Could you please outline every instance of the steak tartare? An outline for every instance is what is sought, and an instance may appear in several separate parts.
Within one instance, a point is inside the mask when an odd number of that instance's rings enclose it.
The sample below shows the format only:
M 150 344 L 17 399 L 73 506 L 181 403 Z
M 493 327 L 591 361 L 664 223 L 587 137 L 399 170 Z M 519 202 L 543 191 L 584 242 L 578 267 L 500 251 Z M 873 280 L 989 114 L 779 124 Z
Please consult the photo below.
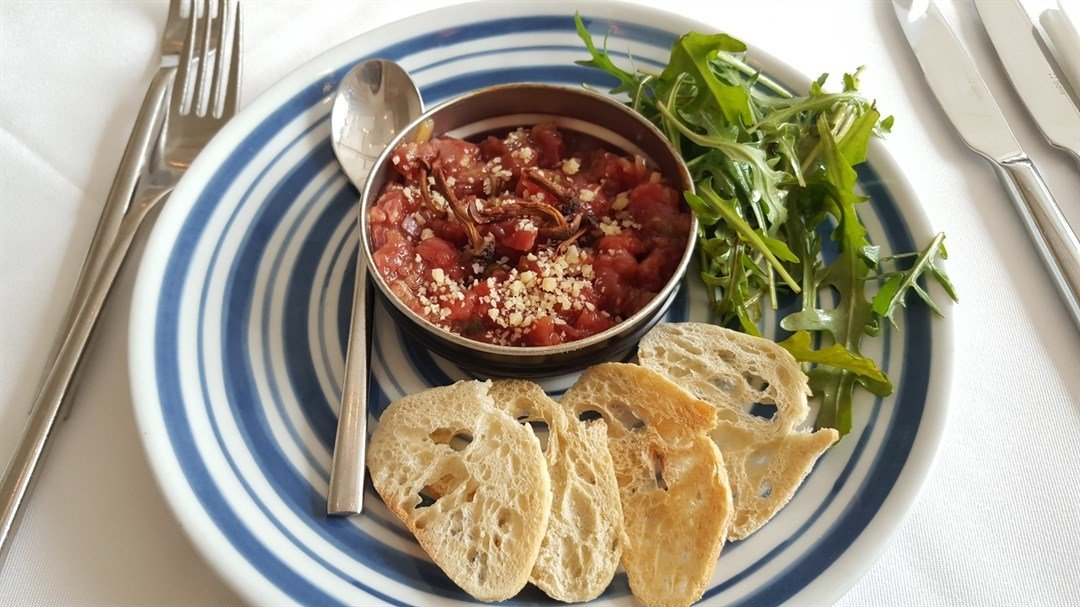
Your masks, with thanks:
M 669 280 L 680 263 L 690 235 L 692 217 L 679 192 L 667 185 L 661 175 L 641 157 L 616 154 L 592 138 L 548 124 L 513 130 L 502 137 L 492 135 L 477 143 L 446 136 L 399 146 L 390 156 L 397 173 L 368 212 L 370 244 L 376 269 L 400 301 L 438 327 L 477 341 L 508 346 L 547 346 L 582 339 L 610 328 L 644 307 Z

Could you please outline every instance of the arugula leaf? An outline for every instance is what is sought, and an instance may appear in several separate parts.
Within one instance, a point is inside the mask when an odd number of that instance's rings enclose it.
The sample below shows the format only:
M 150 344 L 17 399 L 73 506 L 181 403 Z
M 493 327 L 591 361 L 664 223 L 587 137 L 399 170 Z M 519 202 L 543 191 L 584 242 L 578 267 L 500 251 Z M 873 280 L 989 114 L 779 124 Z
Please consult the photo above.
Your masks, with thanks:
M 701 196 L 687 191 L 683 196 L 689 201 L 693 201 L 694 206 L 708 206 L 715 211 L 746 241 L 763 254 L 770 264 L 792 289 L 796 294 L 800 289 L 798 283 L 793 279 L 778 259 L 770 247 L 735 211 L 733 203 L 720 197 L 712 188 L 710 182 L 704 182 L 697 185 Z M 795 261 L 794 255 L 785 247 L 784 253 L 790 260 Z
M 863 247 L 869 246 L 865 229 L 858 219 L 854 204 L 862 199 L 854 193 L 856 175 L 854 170 L 840 151 L 825 118 L 820 116 L 817 123 L 818 135 L 822 144 L 824 167 L 821 172 L 825 181 L 834 187 L 837 196 L 833 210 L 839 223 L 833 235 L 838 241 L 838 255 L 825 269 L 824 286 L 831 286 L 840 294 L 837 307 L 827 310 L 816 308 L 790 314 L 781 321 L 781 326 L 788 331 L 808 330 L 828 333 L 834 342 L 853 355 L 860 355 L 860 343 L 863 335 L 873 332 L 876 323 L 870 301 L 865 297 L 865 281 L 869 268 L 860 254 Z M 810 372 L 811 386 L 816 396 L 821 397 L 821 407 L 815 424 L 819 427 L 834 427 L 843 436 L 851 429 L 851 402 L 857 376 L 851 372 L 840 368 L 819 366 Z
M 825 348 L 814 350 L 811 346 L 812 339 L 808 331 L 799 331 L 778 344 L 789 352 L 799 362 L 825 365 L 853 373 L 864 381 L 865 385 L 876 395 L 885 396 L 891 393 L 893 388 L 887 376 L 877 368 L 873 360 L 853 353 L 834 343 Z
M 619 85 L 611 90 L 612 95 L 624 92 L 630 92 L 638 89 L 640 79 L 635 75 L 621 69 L 612 62 L 606 51 L 606 38 L 604 52 L 598 51 L 594 44 L 593 40 L 582 20 L 579 13 L 575 13 L 575 25 L 577 33 L 584 43 L 592 58 L 591 60 L 584 60 L 574 61 L 579 66 L 598 68 L 614 77 L 619 81 Z
M 724 219 L 724 214 L 717 208 L 699 197 L 690 193 L 685 193 L 684 198 L 688 205 L 697 217 L 702 226 L 709 227 Z M 711 248 L 723 247 L 727 246 L 726 241 L 719 239 L 715 239 L 709 242 L 717 242 Z M 711 250 L 707 249 L 706 252 L 713 254 Z
M 701 277 L 717 322 L 756 336 L 766 301 L 775 311 L 783 294 L 799 294 L 800 310 L 783 318 L 780 326 L 796 333 L 782 344 L 810 369 L 808 374 L 813 394 L 823 402 L 815 425 L 835 427 L 844 435 L 851 427 L 853 392 L 859 385 L 880 396 L 892 391 L 887 376 L 859 351 L 862 338 L 877 334 L 912 291 L 934 311 L 939 312 L 918 280 L 928 275 L 956 299 L 955 289 L 936 259 L 947 257 L 941 237 L 922 252 L 881 257 L 879 248 L 870 244 L 855 207 L 865 199 L 855 194 L 855 166 L 865 161 L 870 138 L 890 132 L 893 117 L 882 118 L 875 105 L 858 92 L 860 69 L 844 75 L 841 92 L 826 92 L 827 73 L 811 84 L 808 96 L 796 96 L 758 71 L 747 61 L 744 43 L 725 35 L 688 33 L 674 42 L 668 63 L 659 74 L 619 68 L 605 49 L 597 49 L 579 17 L 575 26 L 592 59 L 577 63 L 603 70 L 618 82 L 612 92 L 628 94 L 628 105 L 658 127 L 683 156 L 698 191 L 684 196 L 699 222 L 696 234 Z M 827 266 L 822 259 L 822 238 L 831 231 L 839 253 Z M 881 265 L 916 257 L 909 269 L 883 272 Z M 833 290 L 840 295 L 836 307 L 823 308 L 820 293 Z M 883 281 L 872 301 L 867 298 L 866 281 Z M 809 346 L 816 337 L 827 342 L 819 351 Z
M 719 81 L 710 64 L 710 60 L 715 59 L 719 52 L 736 53 L 746 52 L 746 44 L 725 34 L 705 35 L 691 32 L 682 36 L 673 44 L 668 64 L 659 79 L 673 82 L 682 74 L 691 74 L 697 87 L 697 94 L 687 107 L 687 111 L 716 110 L 731 124 L 750 125 L 753 121 L 747 88 L 742 84 L 727 84 Z
M 905 297 L 909 291 L 914 291 L 934 313 L 940 316 L 941 312 L 929 295 L 916 281 L 925 274 L 930 274 L 945 290 L 948 296 L 954 301 L 958 301 L 957 293 L 944 269 L 935 263 L 936 257 L 940 254 L 943 259 L 947 257 L 944 245 L 945 233 L 939 233 L 923 251 L 919 253 L 915 261 L 909 269 L 892 275 L 880 288 L 873 300 L 873 310 L 879 316 L 888 320 L 896 327 L 893 316 L 898 306 L 906 306 Z
M 837 145 L 840 152 L 848 163 L 853 166 L 865 161 L 870 138 L 874 133 L 880 114 L 876 109 L 869 109 L 855 120 L 842 139 L 838 141 Z
M 784 180 L 785 176 L 772 168 L 768 163 L 767 156 L 763 149 L 747 144 L 739 143 L 729 139 L 715 135 L 704 135 L 691 130 L 663 104 L 658 102 L 656 107 L 662 115 L 665 123 L 673 126 L 688 139 L 701 146 L 715 148 L 732 160 L 746 165 L 751 172 L 753 185 L 748 193 L 751 203 L 764 202 L 771 226 L 783 223 L 787 213 L 783 200 L 785 195 L 780 189 L 779 184 Z
M 881 120 L 877 126 L 875 134 L 881 136 L 890 132 L 894 123 L 894 116 L 888 116 Z
M 760 230 L 756 230 L 755 232 L 771 253 L 777 258 L 781 260 L 795 263 L 799 260 L 783 241 L 775 238 L 769 237 Z
M 831 109 L 837 105 L 846 102 L 865 102 L 858 93 L 834 93 L 830 94 L 820 93 L 809 97 L 792 99 L 782 107 L 777 108 L 771 112 L 763 119 L 753 126 L 752 130 L 757 130 L 767 126 L 777 126 L 788 122 L 801 113 L 816 113 Z

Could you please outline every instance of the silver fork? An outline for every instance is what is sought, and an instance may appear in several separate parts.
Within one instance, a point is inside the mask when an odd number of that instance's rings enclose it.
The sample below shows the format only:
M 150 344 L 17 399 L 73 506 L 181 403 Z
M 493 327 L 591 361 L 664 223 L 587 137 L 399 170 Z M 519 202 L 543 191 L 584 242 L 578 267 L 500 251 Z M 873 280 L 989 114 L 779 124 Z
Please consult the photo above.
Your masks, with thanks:
M 187 31 L 190 8 L 190 0 L 171 0 L 160 49 L 161 56 L 159 68 L 152 80 L 135 121 L 116 174 L 106 199 L 82 267 L 78 276 L 70 303 L 48 359 L 50 367 L 55 362 L 65 337 L 70 331 L 81 302 L 86 299 L 93 278 L 100 270 L 103 260 L 114 240 L 121 220 L 129 203 L 133 199 L 148 162 L 155 138 L 159 135 L 167 111 L 166 98 L 177 67 Z M 48 374 L 44 373 L 38 389 L 40 393 Z
M 228 0 L 193 0 L 180 56 L 180 65 L 173 78 L 165 124 L 138 180 L 137 193 L 126 206 L 99 267 L 88 274 L 85 298 L 79 302 L 68 332 L 33 406 L 28 423 L 0 484 L 0 561 L 6 554 L 16 522 L 24 509 L 30 486 L 57 421 L 58 415 L 95 325 L 139 228 L 151 211 L 165 200 L 194 158 L 237 109 L 240 73 L 240 6 Z

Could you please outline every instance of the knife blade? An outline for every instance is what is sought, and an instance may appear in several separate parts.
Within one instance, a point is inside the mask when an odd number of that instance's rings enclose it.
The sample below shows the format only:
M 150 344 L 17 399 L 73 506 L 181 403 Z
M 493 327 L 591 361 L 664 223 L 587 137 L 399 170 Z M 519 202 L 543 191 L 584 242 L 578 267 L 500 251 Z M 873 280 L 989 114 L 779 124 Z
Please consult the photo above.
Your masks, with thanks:
M 1080 115 L 1067 90 L 1046 58 L 1035 37 L 1034 27 L 1027 14 L 1017 0 L 975 0 L 975 6 L 1004 69 L 1016 91 L 1030 114 L 1048 141 L 1053 145 L 1072 154 L 1076 159 L 1080 161 Z
M 1064 74 L 1066 79 L 1072 86 L 1072 92 L 1080 99 L 1080 37 L 1066 13 L 1064 5 L 1060 5 L 1062 9 L 1049 9 L 1040 14 L 1039 22 L 1044 32 L 1043 40 L 1051 51 L 1055 61 Z
M 930 0 L 892 0 L 896 15 L 933 94 L 961 137 L 969 148 L 990 160 L 1010 196 L 1076 327 L 1080 327 L 1080 241 L 1067 222 L 1037 169 L 1021 148 L 970 57 L 935 5 Z
M 899 21 L 932 92 L 964 141 L 970 148 L 991 160 L 999 162 L 1025 155 L 985 83 L 978 73 L 973 62 L 934 4 L 925 0 L 892 0 Z

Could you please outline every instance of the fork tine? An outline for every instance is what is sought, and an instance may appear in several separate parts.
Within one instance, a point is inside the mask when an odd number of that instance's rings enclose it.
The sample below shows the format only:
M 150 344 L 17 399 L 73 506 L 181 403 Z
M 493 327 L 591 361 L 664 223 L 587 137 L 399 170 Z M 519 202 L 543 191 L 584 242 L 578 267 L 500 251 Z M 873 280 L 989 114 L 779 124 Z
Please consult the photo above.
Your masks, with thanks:
M 185 17 L 184 12 L 184 8 L 187 4 L 186 0 L 170 0 L 170 3 L 168 11 L 168 18 L 173 19 L 181 19 Z
M 187 102 L 191 88 L 190 84 L 192 67 L 194 60 L 194 52 L 197 24 L 197 8 L 194 2 L 198 0 L 191 0 L 188 4 L 189 14 L 186 33 L 179 61 L 178 71 L 173 84 L 174 88 L 179 86 L 180 95 L 173 93 L 172 100 L 179 103 L 179 109 L 182 114 L 188 106 Z
M 209 112 L 216 117 L 221 116 L 224 93 L 224 81 L 228 76 L 228 55 L 230 39 L 228 26 L 231 26 L 234 19 L 230 18 L 230 3 L 225 0 L 217 0 L 218 19 L 216 23 L 216 45 L 215 56 L 216 66 L 210 99 Z
M 209 0 L 197 0 L 202 10 L 202 15 L 199 20 L 200 38 L 199 44 L 201 51 L 198 61 L 198 69 L 195 82 L 194 91 L 189 110 L 201 117 L 206 113 L 206 92 L 209 86 L 213 67 L 213 62 L 210 51 L 211 43 L 211 33 L 213 21 L 212 7 Z
M 226 76 L 228 80 L 220 117 L 229 118 L 237 112 L 239 104 L 239 90 L 241 78 L 241 69 L 242 63 L 241 59 L 242 37 L 241 2 L 236 2 L 234 6 L 231 28 L 229 28 L 229 34 L 231 38 L 231 48 L 229 54 L 229 66 Z

